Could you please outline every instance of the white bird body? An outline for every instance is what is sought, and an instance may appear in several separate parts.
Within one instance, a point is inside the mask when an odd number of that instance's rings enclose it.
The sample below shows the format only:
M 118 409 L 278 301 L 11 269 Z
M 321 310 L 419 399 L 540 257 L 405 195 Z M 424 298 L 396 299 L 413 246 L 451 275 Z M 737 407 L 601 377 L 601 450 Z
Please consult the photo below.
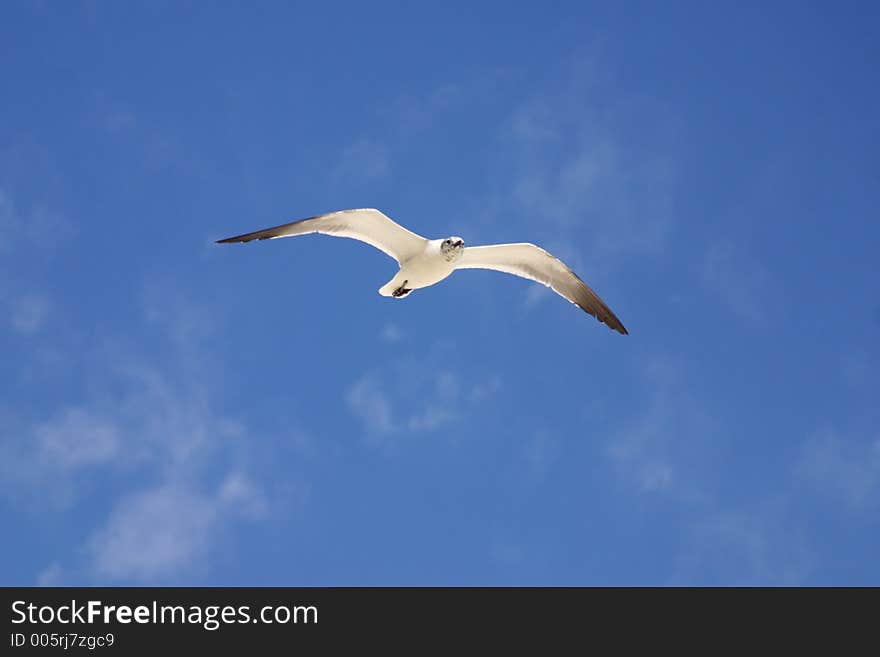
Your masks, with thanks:
M 404 228 L 376 209 L 354 209 L 339 211 L 221 240 L 220 243 L 245 242 L 316 233 L 352 238 L 369 244 L 395 259 L 401 267 L 396 275 L 378 290 L 380 294 L 402 299 L 414 290 L 431 286 L 445 279 L 458 269 L 489 269 L 523 277 L 543 284 L 621 334 L 627 334 L 627 330 L 602 300 L 570 268 L 546 251 L 531 243 L 500 244 L 471 247 L 464 247 L 464 240 L 456 236 L 443 239 L 427 239 Z
M 400 270 L 390 281 L 379 289 L 379 293 L 384 296 L 394 296 L 401 297 L 406 296 L 409 292 L 395 295 L 394 292 L 402 288 L 410 291 L 431 286 L 450 276 L 456 270 L 456 263 L 462 253 L 458 250 L 452 258 L 444 256 L 441 247 L 443 239 L 427 240 L 423 251 L 402 262 Z

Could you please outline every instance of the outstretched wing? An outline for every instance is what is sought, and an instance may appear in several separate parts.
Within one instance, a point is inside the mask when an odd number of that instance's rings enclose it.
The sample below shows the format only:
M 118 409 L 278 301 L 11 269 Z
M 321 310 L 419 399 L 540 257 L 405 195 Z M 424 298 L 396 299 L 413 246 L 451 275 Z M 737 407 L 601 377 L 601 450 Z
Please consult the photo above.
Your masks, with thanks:
M 621 334 L 628 334 L 626 329 L 615 315 L 590 287 L 585 284 L 574 272 L 561 261 L 543 249 L 531 243 L 518 243 L 471 247 L 466 247 L 456 267 L 460 269 L 491 269 L 523 277 L 543 284 Z
M 426 239 L 404 228 L 376 209 L 349 209 L 313 217 L 254 232 L 220 240 L 216 243 L 245 242 L 316 233 L 355 239 L 366 243 L 382 251 L 400 263 L 421 252 L 425 247 Z

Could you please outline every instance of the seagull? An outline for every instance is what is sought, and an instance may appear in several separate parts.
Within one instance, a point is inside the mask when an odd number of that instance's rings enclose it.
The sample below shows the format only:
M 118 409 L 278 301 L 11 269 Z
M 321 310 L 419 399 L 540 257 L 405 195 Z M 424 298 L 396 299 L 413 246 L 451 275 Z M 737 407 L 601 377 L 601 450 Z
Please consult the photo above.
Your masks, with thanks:
M 220 240 L 215 243 L 241 243 L 316 233 L 359 240 L 378 249 L 397 261 L 400 269 L 395 276 L 378 290 L 381 295 L 400 299 L 409 295 L 413 290 L 425 288 L 440 282 L 459 269 L 489 269 L 519 276 L 543 284 L 620 334 L 627 335 L 628 331 L 598 295 L 561 261 L 545 250 L 531 243 L 498 244 L 465 247 L 462 237 L 452 236 L 442 239 L 427 239 L 401 226 L 377 209 L 349 209 L 316 216 L 273 227 Z

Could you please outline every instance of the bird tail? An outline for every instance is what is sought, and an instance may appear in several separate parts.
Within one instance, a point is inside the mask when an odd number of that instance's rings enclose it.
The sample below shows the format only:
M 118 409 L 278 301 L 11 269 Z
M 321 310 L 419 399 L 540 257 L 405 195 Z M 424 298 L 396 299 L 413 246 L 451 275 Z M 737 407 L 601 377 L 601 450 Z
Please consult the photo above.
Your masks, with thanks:
M 393 279 L 381 287 L 378 291 L 380 295 L 388 297 L 403 298 L 409 295 L 412 291 L 412 289 L 407 289 L 406 285 L 407 281 L 399 281 L 397 275 Z

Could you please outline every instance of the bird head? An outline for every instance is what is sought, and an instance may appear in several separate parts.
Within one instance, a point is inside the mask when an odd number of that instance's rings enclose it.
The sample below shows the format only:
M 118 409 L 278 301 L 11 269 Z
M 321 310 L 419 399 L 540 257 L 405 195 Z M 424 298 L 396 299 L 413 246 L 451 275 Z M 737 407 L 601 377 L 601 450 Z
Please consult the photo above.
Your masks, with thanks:
M 464 248 L 464 240 L 457 236 L 452 236 L 441 241 L 441 252 L 448 261 L 451 261 L 460 258 Z

